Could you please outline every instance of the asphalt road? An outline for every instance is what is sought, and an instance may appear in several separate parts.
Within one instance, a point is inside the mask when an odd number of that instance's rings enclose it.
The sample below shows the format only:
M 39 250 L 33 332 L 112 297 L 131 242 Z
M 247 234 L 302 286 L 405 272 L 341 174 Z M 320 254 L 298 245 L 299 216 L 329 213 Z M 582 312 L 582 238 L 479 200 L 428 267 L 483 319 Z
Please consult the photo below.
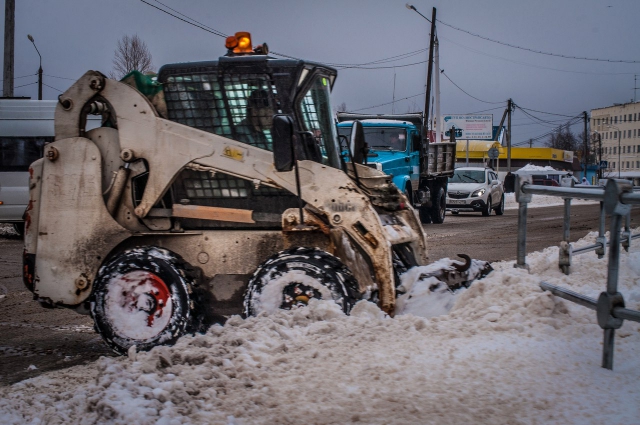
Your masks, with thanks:
M 32 299 L 32 295 L 24 287 L 21 280 L 21 265 L 22 241 L 16 236 L 7 235 L 7 227 L 0 226 L 0 385 L 6 385 L 39 375 L 45 372 L 93 362 L 101 356 L 110 356 L 114 355 L 103 343 L 99 335 L 94 332 L 91 318 L 65 309 L 45 309 Z M 426 225 L 430 250 L 429 254 L 432 261 L 445 257 L 455 258 L 458 253 L 468 254 L 473 258 L 490 261 L 516 260 L 517 222 L 517 210 L 506 210 L 504 215 L 484 217 L 477 213 L 461 213 L 456 216 L 448 214 L 444 223 L 440 225 Z M 557 207 L 530 208 L 527 223 L 527 251 L 531 252 L 559 244 L 562 237 L 563 206 Z M 578 205 L 572 207 L 571 220 L 571 240 L 575 241 L 598 228 L 599 209 L 597 205 Z M 633 210 L 631 223 L 632 227 L 640 227 L 640 207 Z

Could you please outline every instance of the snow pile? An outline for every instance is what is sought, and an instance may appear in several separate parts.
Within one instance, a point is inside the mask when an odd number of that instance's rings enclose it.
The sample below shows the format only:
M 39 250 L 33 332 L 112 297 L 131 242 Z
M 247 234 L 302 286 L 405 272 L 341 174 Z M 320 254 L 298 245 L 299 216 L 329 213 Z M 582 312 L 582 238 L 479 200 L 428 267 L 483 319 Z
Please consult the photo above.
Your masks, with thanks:
M 18 236 L 18 235 L 15 231 L 12 224 L 2 223 L 0 223 L 0 236 Z
M 555 172 L 559 171 L 550 166 L 540 166 L 532 164 L 528 164 L 514 172 L 516 174 L 520 174 L 523 172 L 544 171 L 551 171 Z
M 569 277 L 557 269 L 558 248 L 549 248 L 527 256 L 530 272 L 513 268 L 513 262 L 494 263 L 495 272 L 456 295 L 426 291 L 422 283 L 405 274 L 403 284 L 411 284 L 412 313 L 389 318 L 373 304 L 361 300 L 347 317 L 333 302 L 312 300 L 309 307 L 246 319 L 232 317 L 224 327 L 214 326 L 207 334 L 181 338 L 174 347 L 161 347 L 120 358 L 102 358 L 94 364 L 51 373 L 0 389 L 0 424 L 57 424 L 96 423 L 125 424 L 270 424 L 274 423 L 455 424 L 574 424 L 637 423 L 640 416 L 640 324 L 628 321 L 616 332 L 614 371 L 600 368 L 603 332 L 597 325 L 595 312 L 545 293 L 538 286 L 542 280 L 594 297 L 606 287 L 606 259 L 598 260 L 594 253 L 576 256 Z M 620 286 L 628 308 L 640 309 L 640 250 L 635 243 L 630 253 L 621 253 Z M 591 233 L 575 245 L 593 244 L 597 233 Z

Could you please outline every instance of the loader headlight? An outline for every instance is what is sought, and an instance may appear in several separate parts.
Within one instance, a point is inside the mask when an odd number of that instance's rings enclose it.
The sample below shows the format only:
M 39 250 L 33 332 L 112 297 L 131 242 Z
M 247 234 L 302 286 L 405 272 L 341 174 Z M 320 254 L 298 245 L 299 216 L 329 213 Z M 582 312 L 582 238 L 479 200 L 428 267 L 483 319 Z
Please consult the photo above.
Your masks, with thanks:
M 485 193 L 486 189 L 484 188 L 474 191 L 471 195 L 471 197 L 479 197 L 483 195 Z

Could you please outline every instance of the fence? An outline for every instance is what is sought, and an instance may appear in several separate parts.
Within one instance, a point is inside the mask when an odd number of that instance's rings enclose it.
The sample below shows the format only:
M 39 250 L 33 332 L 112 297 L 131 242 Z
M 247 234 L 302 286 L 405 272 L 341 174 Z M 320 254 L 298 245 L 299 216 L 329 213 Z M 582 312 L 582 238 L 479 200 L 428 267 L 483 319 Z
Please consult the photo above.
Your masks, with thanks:
M 606 291 L 602 292 L 597 300 L 545 282 L 540 283 L 541 289 L 549 291 L 555 295 L 596 311 L 598 324 L 604 331 L 602 368 L 613 369 L 615 329 L 621 328 L 624 319 L 640 322 L 640 312 L 625 308 L 624 297 L 617 291 L 618 281 L 618 272 L 621 247 L 628 251 L 632 239 L 639 238 L 640 234 L 632 235 L 630 228 L 631 205 L 640 205 L 640 193 L 634 193 L 630 181 L 609 179 L 605 187 L 595 186 L 573 187 L 573 183 L 568 179 L 562 179 L 563 187 L 557 187 L 533 185 L 530 176 L 518 176 L 516 182 L 516 200 L 519 204 L 518 215 L 517 261 L 515 267 L 528 269 L 526 262 L 526 235 L 527 205 L 532 199 L 532 195 L 550 195 L 564 198 L 563 240 L 560 244 L 559 255 L 559 267 L 566 274 L 570 273 L 572 256 L 593 251 L 601 258 L 605 256 L 607 245 L 609 248 Z M 574 250 L 569 242 L 571 198 L 591 199 L 600 201 L 600 211 L 599 234 L 595 244 Z M 611 215 L 610 232 L 610 242 L 605 241 L 605 214 Z M 625 228 L 622 232 L 623 219 Z

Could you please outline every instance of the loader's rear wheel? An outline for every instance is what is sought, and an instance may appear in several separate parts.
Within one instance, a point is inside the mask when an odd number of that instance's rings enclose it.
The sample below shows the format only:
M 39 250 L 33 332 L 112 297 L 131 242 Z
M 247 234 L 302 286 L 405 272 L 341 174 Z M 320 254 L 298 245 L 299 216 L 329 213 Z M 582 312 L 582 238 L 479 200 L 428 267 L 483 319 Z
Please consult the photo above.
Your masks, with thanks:
M 195 318 L 194 304 L 190 297 L 194 283 L 185 271 L 186 267 L 184 260 L 175 254 L 162 248 L 150 247 L 141 247 L 122 252 L 100 268 L 95 282 L 91 313 L 94 319 L 96 329 L 111 348 L 119 354 L 125 354 L 130 347 L 135 345 L 139 351 L 148 350 L 157 345 L 173 343 L 190 329 Z
M 260 265 L 250 280 L 244 299 L 244 316 L 254 316 L 264 312 L 270 313 L 280 309 L 289 309 L 306 306 L 311 298 L 334 300 L 347 315 L 353 306 L 361 297 L 356 280 L 348 268 L 337 258 L 330 254 L 318 249 L 299 247 L 283 251 L 273 256 Z

